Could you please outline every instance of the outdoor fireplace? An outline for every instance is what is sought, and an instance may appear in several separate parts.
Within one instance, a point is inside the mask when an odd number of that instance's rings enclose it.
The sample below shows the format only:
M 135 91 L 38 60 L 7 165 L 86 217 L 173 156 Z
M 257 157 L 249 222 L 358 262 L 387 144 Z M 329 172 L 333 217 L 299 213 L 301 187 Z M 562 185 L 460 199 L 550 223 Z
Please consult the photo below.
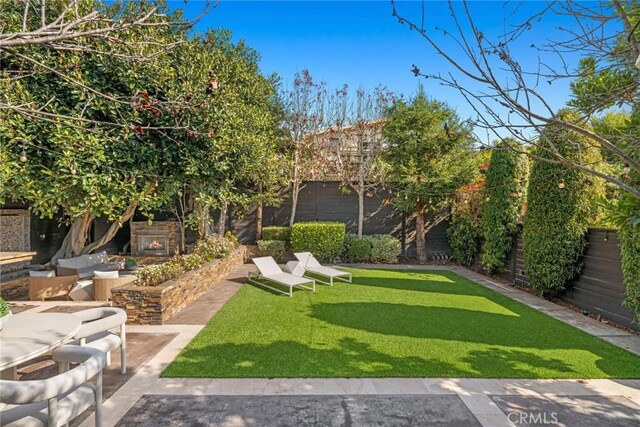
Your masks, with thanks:
M 132 255 L 143 256 L 171 256 L 176 254 L 180 243 L 180 234 L 176 222 L 170 221 L 155 221 L 150 224 L 142 221 L 135 221 L 131 223 L 131 233 L 130 242 Z
M 139 241 L 138 246 L 138 253 L 145 255 L 169 255 L 168 246 L 168 235 L 139 235 L 138 238 Z

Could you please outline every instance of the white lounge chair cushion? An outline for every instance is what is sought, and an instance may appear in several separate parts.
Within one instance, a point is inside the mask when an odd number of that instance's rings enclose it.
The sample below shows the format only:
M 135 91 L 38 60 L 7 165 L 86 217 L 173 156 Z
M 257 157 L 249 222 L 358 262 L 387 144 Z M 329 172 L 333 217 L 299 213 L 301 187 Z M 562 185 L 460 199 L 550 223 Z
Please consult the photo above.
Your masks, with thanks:
M 313 255 L 309 252 L 301 252 L 299 253 L 294 253 L 294 256 L 302 263 L 303 267 L 308 268 L 315 268 L 322 267 L 322 266 Z
M 295 276 L 291 274 L 287 273 L 281 273 L 269 276 L 262 276 L 266 279 L 279 283 L 289 286 L 293 286 L 305 284 L 310 284 L 310 279 Z
M 309 252 L 301 252 L 299 253 L 294 253 L 294 255 L 302 264 L 307 271 L 318 274 L 324 276 L 331 277 L 335 277 L 348 276 L 351 274 L 334 268 L 323 266 L 319 263 L 315 257 Z
M 259 270 L 261 275 L 265 276 L 271 276 L 284 273 L 272 257 L 258 257 L 252 259 L 253 263 L 257 266 Z
M 333 277 L 337 277 L 346 276 L 350 275 L 350 273 L 332 268 L 330 267 L 321 266 L 317 268 L 313 268 L 309 267 L 308 266 L 307 271 L 314 273 L 316 273 L 322 276 Z

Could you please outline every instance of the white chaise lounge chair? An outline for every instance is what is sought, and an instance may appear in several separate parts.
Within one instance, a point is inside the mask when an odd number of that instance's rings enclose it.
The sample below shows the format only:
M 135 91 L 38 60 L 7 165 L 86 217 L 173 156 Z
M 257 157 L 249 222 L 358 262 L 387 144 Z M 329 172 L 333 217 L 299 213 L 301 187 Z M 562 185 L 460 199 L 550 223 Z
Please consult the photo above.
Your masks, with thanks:
M 289 273 L 284 273 L 272 257 L 258 257 L 251 260 L 257 267 L 259 272 L 254 274 L 250 273 L 248 280 L 252 283 L 286 295 L 292 296 L 293 288 L 295 286 L 310 290 L 315 292 L 315 280 L 309 278 L 296 276 Z M 280 289 L 270 286 L 258 280 L 261 279 L 268 281 L 287 287 L 290 291 L 286 292 Z M 311 283 L 311 287 L 307 286 Z
M 352 274 L 348 272 L 329 267 L 322 266 L 310 252 L 301 252 L 299 253 L 294 253 L 294 255 L 300 262 L 306 271 L 329 279 L 328 282 L 319 279 L 315 279 L 322 283 L 332 286 L 335 278 L 352 284 Z

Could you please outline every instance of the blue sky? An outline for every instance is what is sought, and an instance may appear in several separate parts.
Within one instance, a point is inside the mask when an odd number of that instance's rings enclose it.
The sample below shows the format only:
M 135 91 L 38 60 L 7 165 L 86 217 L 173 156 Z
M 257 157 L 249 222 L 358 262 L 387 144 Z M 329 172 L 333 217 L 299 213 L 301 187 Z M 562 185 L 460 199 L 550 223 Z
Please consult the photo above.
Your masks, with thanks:
M 410 95 L 415 92 L 419 82 L 423 83 L 428 94 L 453 106 L 464 117 L 471 117 L 473 112 L 456 90 L 443 87 L 435 81 L 415 78 L 410 70 L 413 63 L 423 70 L 446 72 L 452 68 L 435 54 L 422 38 L 392 17 L 392 7 L 388 1 L 321 1 L 262 1 L 256 2 L 222 0 L 219 5 L 198 24 L 196 31 L 222 27 L 232 30 L 235 39 L 243 39 L 261 54 L 261 69 L 267 74 L 275 72 L 280 75 L 284 84 L 290 83 L 295 72 L 307 68 L 316 80 L 326 81 L 329 87 L 338 87 L 345 83 L 352 89 L 362 86 L 368 89 L 382 83 L 395 92 Z M 477 26 L 487 37 L 500 35 L 514 22 L 544 7 L 544 2 L 523 1 L 514 17 L 510 15 L 515 6 L 502 1 L 476 1 L 469 4 Z M 559 36 L 558 25 L 566 25 L 556 20 L 542 19 L 524 38 L 515 52 L 523 65 L 533 67 L 535 56 L 528 46 Z M 427 1 L 423 4 L 426 11 L 425 28 L 433 29 L 436 25 L 451 29 L 453 24 L 445 2 Z M 546 99 L 555 109 L 564 106 L 569 96 L 568 81 L 541 87 Z M 403 1 L 398 4 L 399 12 L 420 21 L 422 3 Z M 170 3 L 172 7 L 184 8 L 187 16 L 196 16 L 203 3 L 189 1 L 186 5 L 180 1 Z M 457 48 L 451 41 L 440 37 L 445 49 L 453 52 Z

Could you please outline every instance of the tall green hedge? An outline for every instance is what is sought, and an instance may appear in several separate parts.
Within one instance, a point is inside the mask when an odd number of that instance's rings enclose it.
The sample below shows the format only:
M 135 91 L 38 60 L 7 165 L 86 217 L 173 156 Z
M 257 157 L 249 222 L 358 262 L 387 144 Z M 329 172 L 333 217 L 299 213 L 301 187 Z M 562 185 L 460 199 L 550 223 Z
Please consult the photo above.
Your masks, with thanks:
M 582 257 L 586 244 L 585 235 L 590 224 L 596 221 L 598 210 L 598 205 L 604 193 L 604 186 L 601 181 L 578 170 L 556 163 L 540 160 L 533 162 L 527 196 L 528 208 L 523 231 L 525 269 L 534 290 L 540 294 L 545 294 L 554 290 L 562 290 L 582 269 Z M 549 142 L 555 146 L 561 155 L 570 160 L 586 162 L 591 165 L 598 165 L 602 160 L 600 152 L 582 136 L 558 125 L 547 125 L 539 141 L 540 145 L 534 154 L 542 158 L 557 160 L 544 147 L 550 148 Z M 559 113 L 562 119 L 568 121 L 578 121 L 577 113 L 565 109 Z
M 481 234 L 483 242 L 481 257 L 483 269 L 490 274 L 501 272 L 517 231 L 519 218 L 522 215 L 528 181 L 529 165 L 526 157 L 509 148 L 511 141 L 507 140 L 495 146 L 492 152 L 489 166 L 486 177 L 486 190 L 487 200 L 483 206 L 481 225 Z
M 621 252 L 623 276 L 626 289 L 626 299 L 625 304 L 634 310 L 636 316 L 636 320 L 640 322 L 640 225 L 632 226 L 630 224 L 620 228 L 619 233 Z
M 261 237 L 262 240 L 272 240 L 288 242 L 290 239 L 290 227 L 284 226 L 267 226 L 262 228 L 262 232 Z
M 291 228 L 290 239 L 292 248 L 294 252 L 310 251 L 319 261 L 330 262 L 338 260 L 342 251 L 346 233 L 346 227 L 344 223 L 336 222 L 302 222 L 294 224 Z
M 470 213 L 463 213 L 459 215 L 454 215 L 447 230 L 447 234 L 451 248 L 451 255 L 461 264 L 467 266 L 471 265 L 478 250 L 479 242 L 479 230 Z

